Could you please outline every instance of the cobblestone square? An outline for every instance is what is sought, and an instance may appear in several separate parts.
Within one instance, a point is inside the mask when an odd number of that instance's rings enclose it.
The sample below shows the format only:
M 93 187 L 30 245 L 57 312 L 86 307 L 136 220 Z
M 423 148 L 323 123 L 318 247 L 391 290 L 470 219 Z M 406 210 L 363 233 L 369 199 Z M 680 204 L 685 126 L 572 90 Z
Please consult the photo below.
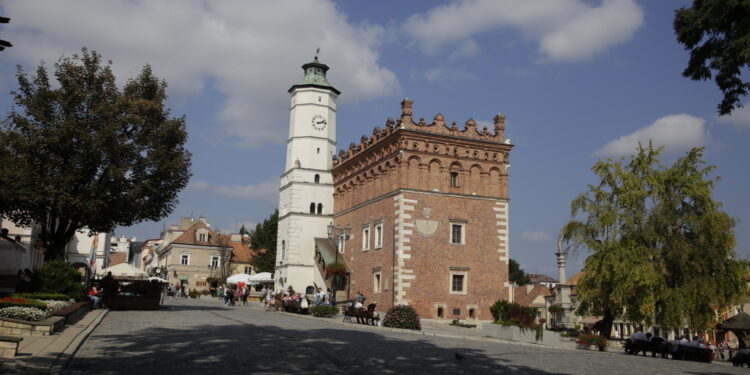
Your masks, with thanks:
M 745 374 L 749 369 L 734 368 L 724 363 L 711 364 L 628 356 L 617 350 L 605 353 L 590 351 L 559 349 L 486 340 L 480 337 L 463 339 L 390 331 L 375 327 L 339 324 L 330 320 L 263 311 L 255 307 L 226 307 L 215 299 L 166 301 L 166 307 L 159 311 L 112 311 L 89 337 L 63 372 L 67 374 L 245 374 L 250 373 L 273 374 L 493 374 L 497 373 L 530 374 Z M 466 357 L 461 363 L 454 358 L 456 352 Z

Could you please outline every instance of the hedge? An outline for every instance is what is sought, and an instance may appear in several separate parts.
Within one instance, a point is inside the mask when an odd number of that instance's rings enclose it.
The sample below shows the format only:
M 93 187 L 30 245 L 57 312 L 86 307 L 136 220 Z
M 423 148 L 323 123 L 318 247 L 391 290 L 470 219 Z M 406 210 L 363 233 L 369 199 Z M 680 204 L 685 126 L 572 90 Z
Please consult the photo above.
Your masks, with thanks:
M 20 298 L 27 299 L 44 300 L 67 301 L 72 298 L 66 294 L 56 293 L 48 293 L 38 292 L 36 293 L 24 293 L 14 294 L 10 296 L 13 298 Z
M 8 307 L 27 307 L 34 308 L 38 309 L 42 311 L 46 311 L 47 305 L 42 302 L 34 300 L 24 300 L 24 302 L 15 302 L 0 300 L 0 309 Z

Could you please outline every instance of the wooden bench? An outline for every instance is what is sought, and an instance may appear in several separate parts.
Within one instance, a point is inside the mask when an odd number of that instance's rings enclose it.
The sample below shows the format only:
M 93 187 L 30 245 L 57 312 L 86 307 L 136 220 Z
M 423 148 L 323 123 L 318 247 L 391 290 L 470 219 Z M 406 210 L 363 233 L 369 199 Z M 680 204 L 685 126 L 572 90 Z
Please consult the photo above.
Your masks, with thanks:
M 23 338 L 19 337 L 9 336 L 0 335 L 0 358 L 12 358 L 17 355 L 18 347 Z
M 65 320 L 65 324 L 73 324 L 82 318 L 87 312 L 91 310 L 91 301 L 80 301 L 72 304 L 63 308 L 52 312 L 51 315 L 56 316 L 63 317 Z

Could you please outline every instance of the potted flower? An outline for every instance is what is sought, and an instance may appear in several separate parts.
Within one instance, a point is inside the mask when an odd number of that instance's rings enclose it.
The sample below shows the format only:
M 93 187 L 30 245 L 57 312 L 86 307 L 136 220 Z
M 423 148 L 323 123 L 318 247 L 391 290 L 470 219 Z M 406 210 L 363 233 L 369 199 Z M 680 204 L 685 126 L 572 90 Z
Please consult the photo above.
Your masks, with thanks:
M 582 334 L 578 336 L 576 343 L 578 344 L 578 348 L 583 349 L 588 349 L 592 346 L 596 346 L 599 351 L 606 351 L 608 341 L 605 337 L 600 335 L 586 334 Z
M 346 266 L 342 263 L 329 263 L 325 269 L 326 273 L 326 278 L 331 278 L 329 277 L 337 275 L 340 276 L 346 276 Z

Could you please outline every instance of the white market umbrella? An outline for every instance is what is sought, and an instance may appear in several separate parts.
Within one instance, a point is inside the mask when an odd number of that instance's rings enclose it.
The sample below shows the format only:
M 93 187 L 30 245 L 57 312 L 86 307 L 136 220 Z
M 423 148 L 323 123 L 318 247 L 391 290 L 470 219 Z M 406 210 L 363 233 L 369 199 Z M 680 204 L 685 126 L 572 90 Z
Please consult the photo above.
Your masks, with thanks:
M 250 275 L 244 274 L 236 274 L 227 278 L 226 281 L 227 283 L 234 284 L 242 283 L 249 284 L 249 281 Z
M 163 283 L 169 283 L 169 281 L 165 279 L 157 277 L 149 277 L 145 279 L 149 281 L 157 281 Z
M 107 275 L 110 271 L 112 274 L 112 276 L 139 277 L 143 277 L 147 276 L 147 273 L 129 264 L 125 263 L 122 263 L 117 265 L 103 269 L 99 269 L 97 272 L 98 275 Z
M 262 272 L 257 274 L 249 276 L 249 282 L 252 284 L 265 283 L 269 283 L 274 282 L 273 275 L 269 272 Z

